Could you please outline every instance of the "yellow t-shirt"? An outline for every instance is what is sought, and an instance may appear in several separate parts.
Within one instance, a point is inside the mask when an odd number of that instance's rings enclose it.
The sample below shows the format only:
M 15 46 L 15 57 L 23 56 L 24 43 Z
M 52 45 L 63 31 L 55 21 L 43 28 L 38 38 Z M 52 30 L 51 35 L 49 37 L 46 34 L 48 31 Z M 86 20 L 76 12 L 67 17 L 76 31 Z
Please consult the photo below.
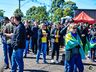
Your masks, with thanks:
M 47 41 L 47 37 L 45 36 L 43 36 L 41 40 L 42 40 L 42 43 L 46 43 Z M 46 35 L 46 31 L 44 30 L 42 30 L 42 34 L 45 35 Z
M 55 42 L 58 43 L 59 41 L 59 36 L 58 38 L 59 34 L 59 30 L 56 31 L 56 35 Z

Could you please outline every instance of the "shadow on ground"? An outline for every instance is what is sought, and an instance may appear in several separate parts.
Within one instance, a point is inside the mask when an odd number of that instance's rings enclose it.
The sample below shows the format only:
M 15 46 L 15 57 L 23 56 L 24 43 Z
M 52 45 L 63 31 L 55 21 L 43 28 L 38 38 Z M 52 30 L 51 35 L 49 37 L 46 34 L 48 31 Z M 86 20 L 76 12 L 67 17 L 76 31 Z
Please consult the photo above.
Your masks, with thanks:
M 48 72 L 50 71 L 40 70 L 36 70 L 26 69 L 23 71 L 28 72 Z
M 90 63 L 82 63 L 85 65 L 89 65 L 96 66 L 96 64 Z

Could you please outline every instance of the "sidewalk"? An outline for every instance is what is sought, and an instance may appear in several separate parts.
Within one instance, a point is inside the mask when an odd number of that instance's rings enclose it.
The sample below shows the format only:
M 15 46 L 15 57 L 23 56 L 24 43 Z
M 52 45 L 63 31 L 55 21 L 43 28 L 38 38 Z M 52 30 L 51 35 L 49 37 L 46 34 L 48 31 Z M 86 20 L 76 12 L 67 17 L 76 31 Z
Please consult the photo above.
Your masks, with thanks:
M 0 72 L 3 72 L 3 67 L 4 63 L 3 54 L 3 50 L 1 41 L 1 37 L 0 40 Z

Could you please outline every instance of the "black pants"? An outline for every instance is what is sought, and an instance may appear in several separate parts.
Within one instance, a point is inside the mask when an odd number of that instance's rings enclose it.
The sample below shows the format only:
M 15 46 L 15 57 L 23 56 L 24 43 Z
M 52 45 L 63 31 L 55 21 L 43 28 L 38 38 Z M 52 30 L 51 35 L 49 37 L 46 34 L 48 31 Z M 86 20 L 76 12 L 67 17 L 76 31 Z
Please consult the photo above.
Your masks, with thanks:
M 37 54 L 37 38 L 33 38 L 32 41 L 32 49 L 33 53 Z
M 56 60 L 60 59 L 59 58 L 59 43 L 52 43 L 52 54 L 51 59 L 54 59 L 55 52 L 56 50 Z
M 47 55 L 49 55 L 49 42 L 47 42 Z
M 83 44 L 83 49 L 85 53 L 85 49 L 86 41 L 86 37 L 82 37 L 81 39 Z
M 91 51 L 91 58 L 92 60 L 96 59 L 96 48 L 92 48 Z

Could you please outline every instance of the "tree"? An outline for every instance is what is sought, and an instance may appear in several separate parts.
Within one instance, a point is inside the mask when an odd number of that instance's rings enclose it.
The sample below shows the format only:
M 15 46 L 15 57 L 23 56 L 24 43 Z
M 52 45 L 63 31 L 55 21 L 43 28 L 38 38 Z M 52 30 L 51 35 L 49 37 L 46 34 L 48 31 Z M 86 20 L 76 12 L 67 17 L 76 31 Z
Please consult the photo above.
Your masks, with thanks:
M 22 18 L 24 16 L 22 11 L 20 9 L 16 9 L 14 12 L 14 15 L 20 15 Z
M 52 0 L 52 3 L 51 8 L 53 8 L 53 9 L 57 7 L 58 8 L 63 8 L 63 7 L 65 0 Z
M 65 0 L 52 0 L 52 2 L 51 7 L 49 11 L 52 13 L 54 13 L 54 12 L 57 8 L 61 8 L 62 9 L 64 5 Z
M 52 3 L 50 11 L 49 9 L 50 14 L 49 12 L 50 18 L 53 22 L 54 21 L 61 19 L 59 18 L 63 16 L 63 8 L 65 0 L 52 0 Z M 60 11 L 59 12 L 59 10 L 60 10 Z M 57 15 L 56 16 L 56 14 L 57 14 Z
M 76 9 L 78 8 L 76 5 L 76 3 L 71 1 L 68 1 L 64 3 L 64 8 Z
M 59 20 L 61 17 L 66 16 L 72 16 L 72 18 L 74 14 L 74 10 L 78 8 L 76 5 L 77 4 L 71 1 L 64 2 L 66 1 L 64 0 L 52 0 L 52 4 L 50 9 L 49 12 L 50 12 L 49 15 L 50 19 L 53 21 Z
M 73 11 L 69 8 L 66 8 L 66 10 L 65 8 L 63 12 L 64 16 L 72 16 L 73 15 Z
M 0 16 L 3 17 L 4 15 L 5 10 L 4 12 L 4 10 L 0 10 Z
M 63 12 L 61 8 L 58 8 L 54 11 L 53 22 L 60 20 L 60 19 L 63 15 Z
M 74 14 L 74 10 L 75 10 L 79 7 L 77 7 L 75 2 L 69 1 L 68 1 L 64 3 L 64 8 L 63 6 L 64 10 L 64 16 L 72 16 L 72 18 Z
M 48 14 L 46 10 L 46 7 L 45 6 L 41 6 L 37 7 L 36 6 L 32 6 L 31 8 L 26 11 L 26 15 L 27 19 L 34 19 L 38 21 L 43 21 L 43 20 L 48 18 Z

